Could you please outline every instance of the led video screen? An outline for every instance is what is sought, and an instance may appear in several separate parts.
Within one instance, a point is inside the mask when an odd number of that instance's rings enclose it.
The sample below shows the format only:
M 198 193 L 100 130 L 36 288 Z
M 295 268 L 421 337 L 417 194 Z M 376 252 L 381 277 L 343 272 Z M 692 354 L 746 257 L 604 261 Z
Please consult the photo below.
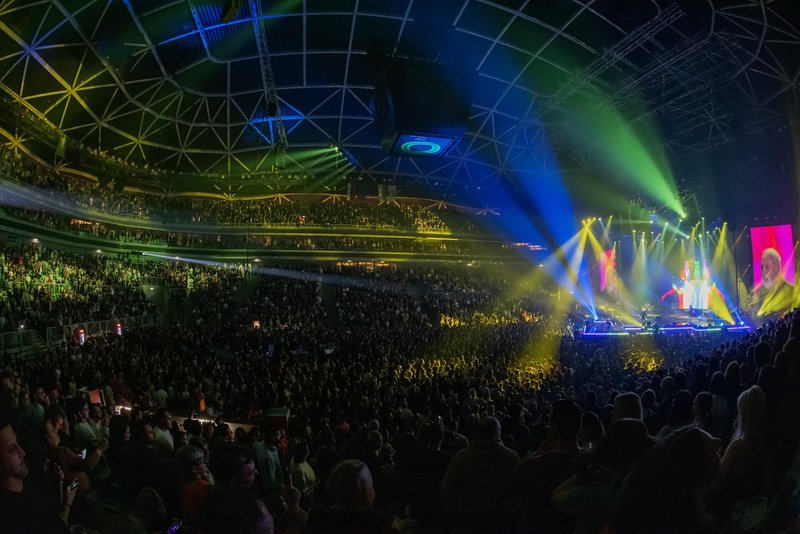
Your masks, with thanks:
M 692 309 L 699 310 L 706 310 L 710 308 L 710 301 L 714 287 L 711 271 L 707 264 L 707 260 L 703 259 L 702 261 L 696 260 L 684 260 L 679 279 L 673 286 L 678 296 L 677 309 L 688 310 Z
M 777 225 L 773 226 L 757 227 L 751 228 L 751 237 L 753 260 L 753 286 L 756 294 L 762 289 L 769 290 L 784 282 L 795 285 L 794 250 L 793 235 L 791 225 Z
M 604 251 L 600 258 L 600 291 L 611 294 L 615 294 L 617 290 L 616 250 L 612 248 Z

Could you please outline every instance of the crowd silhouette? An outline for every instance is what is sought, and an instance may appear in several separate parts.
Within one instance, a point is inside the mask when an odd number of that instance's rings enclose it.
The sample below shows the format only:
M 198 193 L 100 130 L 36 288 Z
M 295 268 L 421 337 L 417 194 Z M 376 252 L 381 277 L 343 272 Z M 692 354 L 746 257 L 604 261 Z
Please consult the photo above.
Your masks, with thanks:
M 569 315 L 542 306 L 541 295 L 490 268 L 399 266 L 379 268 L 309 265 L 267 275 L 245 266 L 209 266 L 97 256 L 85 257 L 33 247 L 3 249 L 3 323 L 12 329 L 140 312 L 161 313 L 141 291 L 144 278 L 187 290 L 173 305 L 182 310 L 179 321 L 90 337 L 82 345 L 72 338 L 28 358 L 4 353 L 0 405 L 0 529 L 4 532 L 59 532 L 70 528 L 96 532 L 354 532 L 791 532 L 797 525 L 800 352 L 800 311 L 791 312 L 747 334 L 720 332 L 603 338 L 580 337 Z

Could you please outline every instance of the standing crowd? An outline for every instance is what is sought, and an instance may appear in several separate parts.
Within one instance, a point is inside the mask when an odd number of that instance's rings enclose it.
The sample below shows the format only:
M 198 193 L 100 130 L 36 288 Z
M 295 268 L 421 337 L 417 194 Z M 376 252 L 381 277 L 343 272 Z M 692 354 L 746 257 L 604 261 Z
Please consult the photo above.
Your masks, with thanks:
M 312 266 L 267 276 L 246 268 L 205 267 L 175 263 L 130 264 L 118 259 L 86 260 L 59 254 L 62 268 L 84 268 L 89 279 L 104 280 L 117 261 L 134 275 L 160 276 L 166 283 L 187 288 L 182 322 L 61 344 L 30 360 L 4 355 L 0 389 L 0 532 L 60 532 L 70 527 L 91 532 L 403 532 L 620 533 L 790 532 L 797 528 L 800 458 L 797 453 L 800 406 L 800 309 L 773 320 L 753 332 L 585 338 L 573 333 L 568 318 L 518 295 L 508 278 L 489 269 L 414 267 L 376 269 Z M 5 250 L 6 258 L 21 254 L 27 266 L 29 251 Z M 26 309 L 12 292 L 9 309 Z M 113 290 L 123 307 L 127 292 Z M 41 284 L 40 272 L 28 284 Z

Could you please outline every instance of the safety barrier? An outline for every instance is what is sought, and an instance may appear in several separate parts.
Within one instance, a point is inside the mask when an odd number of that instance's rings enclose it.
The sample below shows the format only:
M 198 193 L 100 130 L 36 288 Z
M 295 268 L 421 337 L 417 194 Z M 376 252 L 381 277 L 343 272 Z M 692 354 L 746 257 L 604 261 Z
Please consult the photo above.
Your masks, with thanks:
M 61 328 L 61 335 L 57 342 L 64 340 L 73 340 L 81 343 L 81 335 L 84 341 L 87 338 L 112 333 L 121 334 L 124 329 L 150 327 L 158 324 L 158 318 L 154 315 L 140 315 L 129 317 L 98 321 L 93 321 L 77 323 L 66 325 Z M 48 330 L 48 342 L 51 342 L 50 333 Z

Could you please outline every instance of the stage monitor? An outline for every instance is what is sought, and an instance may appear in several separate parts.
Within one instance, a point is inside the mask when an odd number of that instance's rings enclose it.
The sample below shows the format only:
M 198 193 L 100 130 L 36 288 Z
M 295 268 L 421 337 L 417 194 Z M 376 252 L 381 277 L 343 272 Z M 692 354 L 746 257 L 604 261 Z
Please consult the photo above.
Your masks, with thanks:
M 389 154 L 401 156 L 438 157 L 444 155 L 462 139 L 469 119 L 475 72 L 434 63 L 398 58 L 384 58 L 380 61 L 375 86 L 375 92 L 371 105 L 383 148 Z

